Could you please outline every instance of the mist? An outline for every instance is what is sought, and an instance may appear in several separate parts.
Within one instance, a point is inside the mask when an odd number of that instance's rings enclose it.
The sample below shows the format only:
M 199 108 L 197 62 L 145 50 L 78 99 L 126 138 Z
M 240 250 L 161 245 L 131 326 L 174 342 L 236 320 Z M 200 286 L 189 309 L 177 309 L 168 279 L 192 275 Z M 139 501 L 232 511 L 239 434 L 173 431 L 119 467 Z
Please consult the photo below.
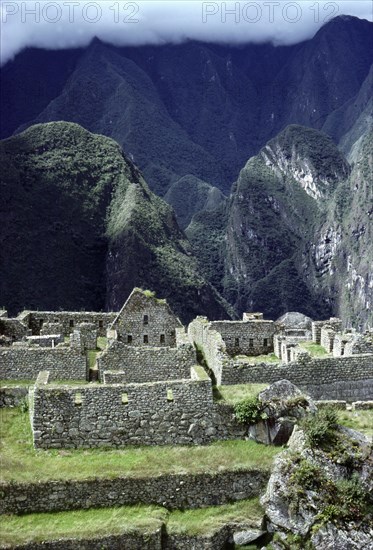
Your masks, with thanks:
M 61 49 L 83 47 L 89 44 L 94 37 L 117 46 L 176 43 L 192 40 L 208 42 L 237 44 L 270 42 L 276 45 L 289 45 L 311 38 L 324 23 L 341 14 L 352 15 L 373 21 L 372 3 L 368 0 L 325 2 L 306 1 L 296 2 L 277 1 L 237 2 L 203 2 L 195 0 L 158 1 L 154 0 L 133 2 L 104 0 L 94 2 L 65 0 L 57 1 L 2 1 L 0 5 L 2 27 L 1 44 L 1 64 L 5 63 L 25 48 L 34 47 L 49 49 Z

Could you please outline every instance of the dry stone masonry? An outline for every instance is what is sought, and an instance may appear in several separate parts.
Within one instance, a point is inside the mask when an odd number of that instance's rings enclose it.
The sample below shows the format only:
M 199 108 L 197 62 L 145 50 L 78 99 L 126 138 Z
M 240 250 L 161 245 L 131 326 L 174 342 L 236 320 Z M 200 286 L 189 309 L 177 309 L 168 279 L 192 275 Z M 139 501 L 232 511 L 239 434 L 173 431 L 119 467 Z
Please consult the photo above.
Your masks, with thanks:
M 214 403 L 212 385 L 259 383 L 270 384 L 285 378 L 318 400 L 370 401 L 373 394 L 373 332 L 360 334 L 353 330 L 343 334 L 341 320 L 333 318 L 325 321 L 313 321 L 297 313 L 287 314 L 276 322 L 264 320 L 261 313 L 244 313 L 242 321 L 209 321 L 204 317 L 198 317 L 189 325 L 187 333 L 164 299 L 159 299 L 151 292 L 135 288 L 119 313 L 55 312 L 24 312 L 14 319 L 8 319 L 5 309 L 0 312 L 0 334 L 3 338 L 0 350 L 0 380 L 34 380 L 29 392 L 30 414 L 35 448 L 122 447 L 127 445 L 204 444 L 218 439 L 243 438 L 247 435 L 243 426 L 236 422 L 232 407 L 225 404 Z M 9 389 L 3 395 L 4 404 L 21 402 L 26 390 L 12 393 Z M 324 346 L 324 355 L 320 357 L 311 356 L 306 345 Z M 209 375 L 197 363 L 196 349 L 203 355 Z M 107 345 L 101 351 L 96 349 L 98 338 L 106 335 Z M 93 371 L 88 367 L 94 360 L 96 384 L 87 384 Z M 72 380 L 86 382 L 73 386 L 55 381 Z

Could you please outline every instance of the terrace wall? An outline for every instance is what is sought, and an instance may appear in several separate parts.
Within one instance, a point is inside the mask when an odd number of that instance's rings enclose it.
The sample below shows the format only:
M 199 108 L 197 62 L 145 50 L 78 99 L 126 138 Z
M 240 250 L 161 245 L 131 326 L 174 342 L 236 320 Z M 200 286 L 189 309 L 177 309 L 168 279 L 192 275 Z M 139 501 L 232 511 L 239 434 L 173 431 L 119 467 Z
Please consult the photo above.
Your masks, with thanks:
M 65 379 L 78 380 L 85 380 L 87 376 L 86 358 L 81 353 L 66 346 L 58 348 L 38 348 L 20 347 L 0 348 L 0 379 L 6 380 L 13 379 L 26 379 L 35 380 L 41 370 L 49 370 L 51 380 Z
M 149 445 L 208 443 L 215 437 L 212 415 L 213 406 L 211 381 L 201 368 L 204 377 L 192 368 L 194 379 L 136 384 L 88 386 L 55 386 L 36 383 L 34 390 L 32 422 L 34 445 L 38 448 L 69 448 L 106 446 L 117 447 L 136 444 Z
M 190 377 L 190 370 L 192 366 L 196 364 L 196 353 L 194 347 L 189 343 L 176 348 L 174 347 L 159 347 L 129 346 L 119 341 L 115 341 L 108 349 L 103 351 L 97 358 L 100 380 L 104 379 L 104 373 L 107 371 L 122 371 L 124 374 L 121 379 L 129 383 L 136 383 L 182 379 Z
M 169 509 L 197 508 L 223 504 L 259 496 L 265 488 L 270 475 L 270 470 L 242 469 L 235 471 L 222 471 L 214 473 L 182 474 L 165 474 L 154 477 L 119 477 L 114 479 L 94 478 L 84 480 L 52 481 L 33 483 L 0 483 L 0 487 L 3 497 L 0 501 L 0 514 L 17 513 L 53 512 L 67 510 L 96 508 L 126 505 L 145 504 L 161 505 Z
M 272 383 L 282 379 L 287 379 L 309 394 L 315 399 L 332 399 L 352 401 L 369 399 L 373 394 L 373 355 L 367 354 L 340 357 L 312 358 L 306 354 L 302 354 L 297 361 L 286 364 L 264 364 L 243 366 L 242 363 L 233 363 L 224 373 L 223 380 L 224 384 L 243 383 Z

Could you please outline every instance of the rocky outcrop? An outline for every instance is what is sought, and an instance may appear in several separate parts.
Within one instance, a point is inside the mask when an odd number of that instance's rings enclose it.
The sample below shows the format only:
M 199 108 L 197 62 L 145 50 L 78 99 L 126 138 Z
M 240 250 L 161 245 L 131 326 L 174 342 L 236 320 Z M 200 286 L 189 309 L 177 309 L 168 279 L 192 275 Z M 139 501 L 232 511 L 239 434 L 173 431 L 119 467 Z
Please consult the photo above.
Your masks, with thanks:
M 265 509 L 268 530 L 275 534 L 272 546 L 275 550 L 315 548 L 322 550 L 370 550 L 373 537 L 372 509 L 373 469 L 373 458 L 371 442 L 363 435 L 347 428 L 337 427 L 330 441 L 311 447 L 307 433 L 297 428 L 289 441 L 289 448 L 276 459 L 266 493 L 261 500 Z
M 281 380 L 271 385 L 259 394 L 258 398 L 261 410 L 267 418 L 249 427 L 249 437 L 260 443 L 278 445 L 282 445 L 287 443 L 294 429 L 295 424 L 308 413 L 316 411 L 316 407 L 313 401 L 309 396 L 305 396 L 295 385 L 286 380 Z

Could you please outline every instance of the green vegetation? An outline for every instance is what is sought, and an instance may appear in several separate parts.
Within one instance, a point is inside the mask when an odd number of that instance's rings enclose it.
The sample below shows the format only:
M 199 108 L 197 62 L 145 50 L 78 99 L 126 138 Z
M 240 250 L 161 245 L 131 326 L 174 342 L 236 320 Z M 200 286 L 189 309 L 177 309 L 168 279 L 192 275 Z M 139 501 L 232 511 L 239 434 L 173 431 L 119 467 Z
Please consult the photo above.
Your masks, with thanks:
M 0 293 L 10 312 L 15 313 L 25 308 L 55 310 L 61 307 L 71 311 L 85 308 L 95 311 L 103 309 L 105 302 L 116 303 L 118 296 L 128 296 L 135 285 L 150 288 L 166 299 L 185 322 L 201 313 L 201 302 L 207 308 L 205 312 L 211 317 L 227 315 L 225 302 L 206 281 L 192 253 L 190 244 L 178 227 L 171 207 L 151 192 L 140 173 L 123 154 L 119 145 L 109 138 L 92 134 L 76 124 L 61 121 L 29 127 L 25 132 L 3 141 L 0 147 L 2 166 L 2 196 L 9 209 L 17 213 L 16 219 L 11 218 L 2 226 L 4 238 L 1 253 L 7 260 L 0 287 Z M 43 285 L 39 283 L 43 272 Z
M 17 409 L 0 409 L 2 440 L 0 457 L 1 461 L 1 476 L 4 481 L 15 481 L 32 482 L 55 479 L 83 479 L 92 477 L 92 472 L 96 477 L 113 478 L 120 476 L 152 476 L 164 473 L 182 473 L 215 472 L 226 469 L 233 470 L 244 468 L 269 469 L 275 455 L 279 452 L 278 448 L 261 446 L 252 441 L 237 440 L 217 442 L 207 446 L 128 447 L 122 450 L 101 449 L 77 450 L 51 450 L 45 451 L 33 449 L 30 425 L 28 414 L 23 414 Z
M 0 380 L 0 387 L 26 387 L 31 386 L 35 384 L 35 380 Z M 63 385 L 69 385 L 73 386 L 78 385 L 88 384 L 87 380 L 56 380 L 51 382 L 54 384 Z
M 165 521 L 168 514 L 166 510 L 160 507 L 150 506 L 133 506 L 129 507 L 108 508 L 72 511 L 67 512 L 30 514 L 21 516 L 7 515 L 1 523 L 1 543 L 11 545 L 60 539 L 77 538 L 83 539 L 104 536 L 116 535 L 127 532 L 140 531 L 144 533 L 155 532 Z
M 295 455 L 290 457 L 289 465 L 293 470 L 289 480 L 289 495 L 290 507 L 293 512 L 297 512 L 301 501 L 306 502 L 309 497 L 308 490 L 317 493 L 317 500 L 320 504 L 321 509 L 317 516 L 313 530 L 317 530 L 322 524 L 330 521 L 337 524 L 352 521 L 359 521 L 372 512 L 373 507 L 369 505 L 370 497 L 368 492 L 362 485 L 359 477 L 356 473 L 348 477 L 333 481 L 321 467 L 304 458 Z
M 241 523 L 251 525 L 259 525 L 263 516 L 263 511 L 257 498 L 253 498 L 226 505 L 190 510 L 168 512 L 165 508 L 158 506 L 147 506 L 143 505 L 72 511 L 53 513 L 38 513 L 19 516 L 15 515 L 7 515 L 2 522 L 1 542 L 5 545 L 11 545 L 42 542 L 51 540 L 75 538 L 82 539 L 116 535 L 133 532 L 150 533 L 158 530 L 165 524 L 169 535 L 210 535 L 224 525 L 231 523 Z
M 243 384 L 239 385 L 233 385 L 219 386 L 214 389 L 214 396 L 216 401 L 223 401 L 234 405 L 248 398 L 255 397 L 269 385 L 266 384 Z
M 249 397 L 235 404 L 234 409 L 235 417 L 239 423 L 254 424 L 260 421 L 268 418 L 267 414 L 263 410 L 263 405 L 257 397 Z
M 299 345 L 301 347 L 305 350 L 309 352 L 313 357 L 323 357 L 329 355 L 323 346 L 320 345 L 313 342 L 307 341 L 303 342 L 300 342 Z
M 245 500 L 226 505 L 192 510 L 176 511 L 171 513 L 167 525 L 167 529 L 170 534 L 186 534 L 193 535 L 210 534 L 217 530 L 223 525 L 229 523 L 249 523 L 253 521 L 259 522 L 263 516 L 263 511 L 260 505 L 258 497 L 253 499 Z
M 369 437 L 373 437 L 373 410 L 354 410 L 350 411 L 344 410 L 346 411 L 338 411 L 338 422 L 346 427 L 354 429 L 363 433 Z
M 107 346 L 107 337 L 98 337 L 97 340 L 97 348 L 101 350 L 104 350 Z
M 279 363 L 280 359 L 273 353 L 268 353 L 270 354 L 266 354 L 255 356 L 238 355 L 233 358 L 235 360 L 250 363 L 250 364 L 255 363 L 263 363 L 261 362 L 270 363 Z
M 302 421 L 302 426 L 306 435 L 308 445 L 312 448 L 317 447 L 325 448 L 336 442 L 336 431 L 338 424 L 338 414 L 336 410 L 331 407 L 326 407 L 319 410 L 314 414 L 309 415 Z

